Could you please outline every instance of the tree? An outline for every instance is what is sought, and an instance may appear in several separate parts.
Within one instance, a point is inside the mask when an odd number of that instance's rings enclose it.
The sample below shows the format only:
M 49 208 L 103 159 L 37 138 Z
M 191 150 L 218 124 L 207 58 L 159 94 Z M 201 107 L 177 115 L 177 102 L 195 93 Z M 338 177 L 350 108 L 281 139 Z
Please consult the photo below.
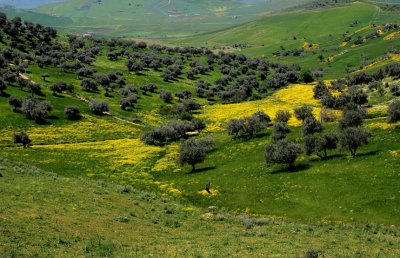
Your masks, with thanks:
M 60 82 L 56 83 L 50 86 L 50 89 L 53 93 L 53 95 L 56 95 L 56 93 L 62 93 L 64 91 L 68 90 L 69 87 L 68 86 L 65 82 Z
M 307 84 L 313 82 L 314 80 L 312 73 L 308 70 L 307 71 L 303 71 L 301 75 L 302 81 Z
M 303 135 L 304 136 L 311 135 L 317 132 L 321 132 L 323 128 L 322 129 L 322 124 L 318 121 L 312 116 L 310 117 L 308 117 L 303 121 L 301 130 Z
M 13 112 L 15 112 L 20 108 L 22 107 L 22 99 L 18 98 L 14 96 L 10 96 L 8 99 L 8 103 L 12 106 L 13 106 Z
M 102 100 L 92 100 L 89 105 L 90 109 L 94 114 L 99 115 L 103 115 L 104 113 L 109 111 L 108 103 Z
M 42 91 L 41 90 L 41 86 L 39 84 L 31 82 L 28 82 L 28 87 L 30 90 L 33 98 L 34 96 L 34 94 L 39 95 L 43 95 Z
M 332 133 L 328 133 L 321 136 L 311 135 L 306 136 L 304 140 L 304 145 L 305 153 L 308 155 L 315 154 L 322 159 L 326 159 L 327 157 L 327 150 L 332 150 L 337 148 L 338 138 L 337 134 Z
M 45 81 L 47 80 L 45 79 L 49 77 L 49 74 L 47 73 L 42 73 L 41 76 L 44 82 Z
M 85 91 L 98 91 L 98 87 L 96 82 L 90 79 L 84 79 L 81 83 L 81 85 Z
M 319 81 L 316 86 L 315 86 L 313 90 L 314 94 L 314 98 L 317 99 L 321 99 L 324 95 L 329 94 L 329 90 L 323 81 Z
M 340 144 L 343 148 L 347 148 L 350 152 L 353 157 L 355 157 L 357 152 L 358 148 L 363 145 L 368 144 L 368 140 L 371 135 L 371 133 L 367 130 L 363 128 L 357 127 L 349 127 L 344 129 L 343 129 L 340 136 Z
M 313 117 L 313 107 L 305 104 L 305 105 L 302 106 L 298 108 L 295 108 L 294 113 L 295 117 L 303 122 L 307 117 Z
M 36 123 L 43 123 L 48 114 L 53 108 L 53 107 L 51 103 L 52 102 L 46 101 L 41 102 L 33 98 L 28 97 L 30 98 L 25 98 L 22 102 L 22 106 L 21 111 L 30 119 L 35 120 Z
M 233 139 L 236 139 L 243 129 L 244 124 L 244 120 L 242 119 L 232 119 L 228 122 L 227 127 L 227 131 L 229 135 L 233 135 Z
M 276 142 L 281 140 L 285 138 L 287 134 L 291 132 L 291 130 L 287 124 L 287 123 L 280 122 L 273 124 L 272 133 L 272 139 Z
M 365 114 L 362 113 L 362 110 L 352 110 L 354 109 L 346 110 L 346 108 L 343 112 L 342 118 L 339 122 L 339 128 L 342 129 L 350 127 L 358 127 L 362 125 L 364 120 Z
M 0 95 L 4 95 L 4 90 L 8 89 L 7 88 L 7 86 L 3 79 L 4 78 L 0 78 Z
M 192 120 L 192 124 L 193 124 L 195 131 L 196 129 L 199 133 L 203 130 L 206 129 L 206 122 L 205 124 L 204 120 L 197 118 L 196 118 Z
M 195 166 L 196 164 L 204 162 L 205 159 L 207 154 L 210 149 L 210 144 L 208 139 L 206 143 L 203 139 L 197 140 L 193 138 L 191 138 L 183 143 L 180 147 L 179 152 L 179 164 L 184 165 L 184 164 L 188 164 L 192 166 L 192 172 L 196 171 L 195 170 Z
M 279 164 L 288 164 L 290 169 L 291 168 L 292 168 L 297 158 L 302 152 L 301 146 L 290 141 L 284 139 L 277 142 L 276 144 L 272 143 L 268 143 L 265 148 L 264 158 L 267 165 L 276 163 Z
M 160 93 L 160 98 L 166 103 L 170 103 L 173 99 L 172 93 L 169 91 L 161 90 Z
M 398 99 L 397 99 L 393 101 L 389 104 L 388 111 L 388 122 L 390 123 L 394 123 L 398 121 L 400 121 L 400 100 Z
M 24 132 L 20 132 L 15 134 L 14 134 L 13 138 L 13 142 L 17 144 L 19 143 L 23 145 L 24 149 L 25 148 L 31 143 L 31 140 L 28 135 Z
M 288 111 L 282 110 L 278 110 L 276 113 L 274 121 L 280 123 L 280 122 L 284 123 L 287 123 L 291 117 L 292 116 L 290 112 Z
M 67 119 L 72 120 L 78 120 L 82 118 L 79 107 L 75 106 L 66 106 L 64 109 L 64 113 L 67 118 Z

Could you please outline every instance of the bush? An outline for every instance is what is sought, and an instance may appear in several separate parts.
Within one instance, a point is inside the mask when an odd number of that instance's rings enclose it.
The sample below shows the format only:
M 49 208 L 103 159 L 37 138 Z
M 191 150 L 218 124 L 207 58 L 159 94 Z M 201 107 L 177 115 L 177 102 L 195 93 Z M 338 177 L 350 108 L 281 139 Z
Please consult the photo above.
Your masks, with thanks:
M 301 154 L 302 150 L 300 145 L 294 143 L 287 140 L 281 140 L 276 143 L 277 144 L 269 143 L 266 145 L 265 150 L 264 158 L 267 165 L 276 163 L 279 164 L 288 164 L 290 168 L 292 168 L 298 156 Z
M 291 117 L 292 116 L 290 112 L 283 110 L 279 110 L 278 112 L 277 110 L 274 121 L 280 123 L 287 123 Z
M 321 132 L 323 128 L 322 129 L 322 124 L 318 121 L 312 116 L 313 117 L 308 117 L 303 121 L 301 130 L 303 135 L 304 136 L 311 135 L 317 132 Z
M 103 115 L 104 113 L 109 111 L 108 103 L 102 100 L 92 100 L 89 105 L 90 109 L 94 114 L 99 115 Z
M 294 112 L 295 117 L 299 120 L 303 121 L 307 118 L 309 117 L 313 117 L 313 107 L 309 105 L 304 105 L 300 107 L 295 109 Z
M 79 107 L 75 106 L 66 106 L 64 109 L 64 113 L 67 118 L 67 119 L 72 120 L 77 120 L 81 119 L 81 116 Z
M 286 135 L 291 132 L 291 130 L 287 124 L 287 123 L 280 122 L 274 124 L 272 130 L 272 139 L 276 142 L 285 138 L 286 138 Z
M 329 90 L 323 81 L 319 81 L 316 86 L 315 86 L 313 90 L 314 92 L 314 98 L 317 99 L 321 99 L 325 94 L 329 94 Z
M 388 122 L 390 123 L 394 123 L 398 121 L 400 121 L 400 100 L 398 99 L 397 99 L 393 101 L 389 104 L 388 111 Z
M 13 110 L 14 112 L 18 110 L 18 108 L 21 108 L 22 106 L 22 99 L 18 98 L 14 96 L 10 96 L 8 99 L 8 103 L 12 106 L 13 106 Z
M 22 107 L 21 109 L 24 114 L 30 119 L 35 120 L 36 123 L 43 123 L 48 114 L 53 108 L 51 102 L 47 101 L 45 101 L 41 102 L 33 98 L 30 97 L 26 98 L 22 101 Z
M 173 99 L 172 93 L 169 91 L 161 90 L 160 93 L 160 98 L 166 103 L 170 103 Z
M 24 132 L 22 132 L 14 134 L 13 138 L 13 142 L 17 144 L 20 143 L 22 144 L 25 149 L 31 142 L 31 140 L 28 135 Z

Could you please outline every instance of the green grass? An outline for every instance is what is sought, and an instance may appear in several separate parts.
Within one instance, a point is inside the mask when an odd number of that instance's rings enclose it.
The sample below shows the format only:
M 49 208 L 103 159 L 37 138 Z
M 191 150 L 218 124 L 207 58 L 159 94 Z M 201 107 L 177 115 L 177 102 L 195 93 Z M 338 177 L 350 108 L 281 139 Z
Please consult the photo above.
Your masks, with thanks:
M 280 12 L 269 15 L 248 23 L 219 31 L 186 38 L 166 40 L 170 43 L 180 45 L 188 45 L 205 46 L 211 48 L 222 49 L 239 43 L 250 46 L 237 52 L 254 56 L 264 56 L 273 61 L 290 64 L 297 63 L 304 69 L 314 69 L 320 67 L 325 69 L 325 78 L 330 79 L 346 76 L 345 65 L 349 63 L 356 67 L 361 66 L 361 56 L 365 55 L 372 61 L 380 57 L 391 47 L 398 47 L 398 40 L 383 41 L 383 37 L 370 40 L 358 47 L 352 49 L 353 42 L 344 47 L 339 46 L 345 38 L 341 35 L 347 31 L 354 39 L 358 36 L 364 36 L 377 30 L 379 28 L 371 28 L 356 32 L 359 30 L 373 24 L 380 25 L 387 23 L 400 23 L 398 11 L 389 12 L 380 10 L 377 6 L 369 3 L 358 2 L 338 7 L 305 11 Z M 311 43 L 320 45 L 318 50 L 306 52 L 306 56 L 294 57 L 273 57 L 272 53 L 279 50 L 282 52 L 281 47 L 287 50 L 302 48 L 304 39 Z M 317 58 L 321 54 L 326 58 L 330 56 L 337 56 L 331 63 L 321 63 Z M 358 25 L 350 27 L 352 21 L 358 21 Z
M 244 216 L 235 217 L 218 209 L 206 210 L 182 204 L 177 201 L 130 187 L 130 193 L 119 193 L 124 187 L 105 181 L 98 181 L 85 178 L 64 178 L 20 162 L 16 163 L 0 157 L 1 164 L 0 191 L 2 198 L 0 209 L 0 254 L 7 257 L 14 256 L 61 256 L 124 257 L 129 256 L 142 257 L 149 256 L 162 257 L 169 256 L 190 257 L 263 256 L 267 254 L 273 256 L 288 256 L 305 257 L 308 252 L 314 250 L 321 255 L 333 257 L 344 256 L 376 256 L 395 257 L 400 254 L 399 243 L 400 232 L 397 228 L 374 224 L 360 225 L 346 223 L 312 222 L 299 222 L 288 220 Z
M 309 2 L 308 0 L 294 1 L 282 1 L 274 0 L 267 3 L 256 4 L 247 4 L 236 1 L 226 1 L 222 0 L 214 1 L 188 1 L 176 0 L 169 2 L 168 0 L 160 1 L 135 1 L 125 0 L 116 2 L 109 0 L 103 0 L 101 4 L 82 0 L 72 0 L 62 3 L 56 3 L 39 7 L 33 11 L 51 15 L 55 14 L 64 17 L 69 17 L 74 20 L 74 24 L 66 26 L 69 31 L 82 32 L 92 31 L 109 36 L 122 36 L 161 37 L 182 36 L 193 35 L 204 32 L 208 32 L 242 23 L 248 21 L 261 14 L 297 5 L 302 3 Z

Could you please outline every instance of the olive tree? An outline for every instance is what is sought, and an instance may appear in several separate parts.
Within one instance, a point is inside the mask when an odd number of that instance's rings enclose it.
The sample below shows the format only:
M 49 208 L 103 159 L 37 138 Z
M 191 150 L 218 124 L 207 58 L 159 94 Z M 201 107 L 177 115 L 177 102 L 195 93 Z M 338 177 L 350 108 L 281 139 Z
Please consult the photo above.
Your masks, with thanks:
M 388 122 L 390 123 L 394 123 L 398 121 L 400 121 L 400 100 L 398 99 L 393 101 L 389 104 L 388 111 Z
M 349 127 L 342 130 L 340 136 L 340 144 L 343 148 L 347 148 L 350 152 L 353 157 L 355 157 L 357 153 L 358 148 L 363 145 L 368 144 L 369 141 L 368 141 L 371 136 L 370 132 L 364 128 L 358 127 Z
M 14 134 L 13 138 L 13 142 L 17 144 L 19 143 L 23 145 L 24 149 L 25 148 L 31 143 L 31 140 L 28 135 L 24 132 L 20 132 L 15 134 Z
M 337 148 L 338 141 L 338 137 L 336 134 L 332 133 L 328 133 L 320 136 L 314 135 L 309 135 L 305 137 L 304 142 L 304 149 L 306 154 L 308 155 L 315 154 L 322 159 L 326 159 L 327 157 L 327 152 L 328 150 L 332 150 Z
M 210 139 L 205 139 L 207 140 L 201 139 L 197 140 L 193 138 L 191 138 L 183 143 L 180 147 L 179 152 L 179 164 L 184 165 L 184 164 L 188 164 L 192 166 L 192 172 L 196 171 L 195 170 L 195 166 L 196 164 L 204 162 L 205 159 L 210 149 L 210 146 L 214 146 L 213 142 L 210 142 Z
M 300 145 L 284 139 L 279 141 L 276 143 L 268 143 L 265 148 L 264 158 L 267 165 L 274 164 L 285 164 L 289 165 L 289 168 L 292 168 L 298 156 L 302 153 L 302 149 Z

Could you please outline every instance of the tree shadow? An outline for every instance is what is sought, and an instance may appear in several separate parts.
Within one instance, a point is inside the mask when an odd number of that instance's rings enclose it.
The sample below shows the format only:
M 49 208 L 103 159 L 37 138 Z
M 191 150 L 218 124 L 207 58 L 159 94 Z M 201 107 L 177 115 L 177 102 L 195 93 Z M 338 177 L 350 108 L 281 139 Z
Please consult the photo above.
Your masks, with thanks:
M 214 166 L 209 166 L 211 167 L 207 167 L 194 170 L 196 171 L 186 173 L 187 175 L 200 173 L 205 172 L 207 171 L 216 169 L 216 167 Z
M 7 98 L 11 96 L 11 95 L 6 92 L 2 92 L 1 94 L 0 92 L 0 96 L 3 97 Z
M 48 119 L 53 120 L 59 120 L 59 117 L 54 115 L 51 115 L 47 117 Z
M 296 173 L 301 171 L 304 170 L 308 169 L 311 166 L 308 164 L 299 164 L 299 165 L 292 167 L 293 168 L 287 167 L 281 168 L 277 170 L 271 172 L 271 174 L 275 174 L 290 173 Z
M 375 155 L 381 152 L 381 150 L 373 150 L 375 151 L 370 151 L 365 153 L 357 154 L 356 157 L 366 157 Z

